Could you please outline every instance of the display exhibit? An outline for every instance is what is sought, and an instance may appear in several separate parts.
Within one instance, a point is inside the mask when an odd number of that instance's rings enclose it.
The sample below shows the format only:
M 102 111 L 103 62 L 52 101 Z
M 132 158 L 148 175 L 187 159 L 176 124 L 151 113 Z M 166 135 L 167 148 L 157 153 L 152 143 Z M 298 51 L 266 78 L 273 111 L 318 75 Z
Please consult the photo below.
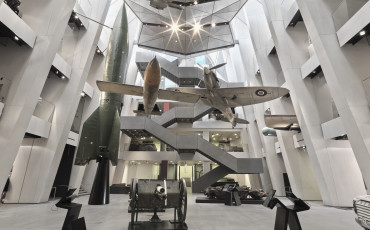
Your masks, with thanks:
M 70 189 L 66 194 L 66 195 L 59 200 L 58 203 L 55 204 L 57 208 L 67 209 L 68 211 L 63 224 L 62 230 L 86 230 L 86 226 L 84 217 L 79 218 L 80 211 L 82 206 L 82 204 L 75 203 L 71 202 L 78 196 L 72 193 L 74 193 L 76 189 Z
M 120 127 L 120 117 L 122 102 L 122 96 L 114 93 L 102 93 L 100 100 L 100 105 L 84 123 L 81 134 L 82 138 L 77 151 L 75 165 L 84 165 L 95 158 L 99 165 L 94 181 L 90 197 L 89 204 L 94 205 L 101 205 L 109 203 L 109 162 L 116 166 L 119 149 Z M 125 5 L 123 5 L 115 21 L 109 41 L 103 79 L 118 82 L 123 82 L 126 71 L 129 48 L 128 33 L 128 23 Z
M 291 192 L 287 193 L 288 202 L 282 198 L 278 198 L 274 197 L 276 190 L 272 190 L 268 194 L 262 206 L 272 209 L 277 206 L 276 212 L 275 225 L 274 230 L 287 230 L 289 225 L 289 229 L 294 230 L 300 230 L 302 229 L 297 213 L 299 212 L 306 211 L 310 209 L 310 205 L 305 202 L 299 198 L 298 198 Z
M 131 220 L 129 224 L 129 229 L 188 229 L 185 222 L 187 210 L 187 190 L 185 181 L 182 177 L 179 181 L 175 180 L 166 180 L 132 179 L 131 186 L 130 196 Z M 157 214 L 158 210 L 169 208 L 174 208 L 174 221 L 164 221 L 159 218 Z M 144 211 L 146 210 L 154 212 L 152 218 L 147 221 L 138 221 L 138 215 L 140 211 Z
M 204 194 L 207 199 L 201 197 L 197 197 L 196 202 L 198 203 L 231 203 L 235 203 L 235 199 L 240 200 L 240 204 L 263 204 L 263 198 L 266 197 L 266 193 L 261 189 L 253 189 L 249 187 L 245 186 L 240 187 L 238 183 L 229 184 L 228 182 L 224 182 L 223 185 L 213 187 L 209 187 L 204 190 Z M 230 202 L 230 197 L 232 198 Z
M 206 88 L 202 89 L 197 88 L 183 87 L 169 88 L 166 90 L 159 90 L 160 78 L 160 67 L 156 57 L 148 64 L 145 72 L 144 83 L 144 87 L 109 82 L 97 81 L 98 88 L 105 92 L 126 94 L 138 96 L 143 96 L 145 113 L 150 114 L 153 109 L 157 99 L 168 99 L 188 103 L 197 103 L 215 108 L 222 112 L 225 118 L 235 127 L 237 123 L 244 124 L 248 124 L 248 121 L 238 118 L 236 113 L 235 115 L 231 108 L 259 103 L 261 103 L 281 97 L 289 93 L 287 89 L 279 87 L 249 87 L 227 88 L 220 88 L 219 81 L 213 70 L 223 66 L 226 64 L 221 64 L 211 68 L 204 67 L 204 74 L 203 78 L 205 83 Z
M 0 199 L 0 228 L 5 230 L 76 229 L 195 229 L 200 230 L 249 229 L 301 229 L 370 230 L 370 109 L 370 2 L 365 0 L 75 0 L 2 0 L 0 4 Z

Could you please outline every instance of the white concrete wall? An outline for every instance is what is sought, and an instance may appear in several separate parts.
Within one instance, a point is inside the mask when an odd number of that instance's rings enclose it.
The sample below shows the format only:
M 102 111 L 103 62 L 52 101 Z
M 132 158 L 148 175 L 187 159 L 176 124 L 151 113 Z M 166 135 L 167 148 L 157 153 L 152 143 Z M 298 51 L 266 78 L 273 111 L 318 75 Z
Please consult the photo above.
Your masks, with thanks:
M 49 138 L 39 140 L 34 144 L 25 176 L 23 181 L 12 181 L 13 184 L 22 183 L 22 189 L 18 201 L 24 203 L 36 203 L 48 201 L 50 193 L 66 143 L 79 101 L 95 51 L 98 40 L 102 27 L 96 23 L 91 23 L 86 31 L 83 29 L 79 30 L 66 27 L 63 39 L 59 49 L 59 54 L 71 65 L 72 69 L 71 79 L 65 81 L 55 78 L 49 78 L 46 82 L 44 87 L 41 93 L 41 97 L 51 102 L 55 105 L 55 111 Z M 88 8 L 85 13 L 89 16 L 104 22 L 110 1 L 90 1 L 83 6 Z M 9 200 L 9 202 L 17 202 L 16 200 Z M 12 194 L 13 190 L 8 192 Z

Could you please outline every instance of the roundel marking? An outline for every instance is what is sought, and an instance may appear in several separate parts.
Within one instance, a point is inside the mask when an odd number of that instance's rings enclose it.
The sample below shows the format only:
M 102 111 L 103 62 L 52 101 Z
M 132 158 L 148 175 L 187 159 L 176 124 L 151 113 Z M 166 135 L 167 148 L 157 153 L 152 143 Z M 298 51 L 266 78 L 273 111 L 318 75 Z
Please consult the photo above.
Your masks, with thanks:
M 260 89 L 256 90 L 255 94 L 258 96 L 265 96 L 267 93 L 267 91 L 263 89 Z

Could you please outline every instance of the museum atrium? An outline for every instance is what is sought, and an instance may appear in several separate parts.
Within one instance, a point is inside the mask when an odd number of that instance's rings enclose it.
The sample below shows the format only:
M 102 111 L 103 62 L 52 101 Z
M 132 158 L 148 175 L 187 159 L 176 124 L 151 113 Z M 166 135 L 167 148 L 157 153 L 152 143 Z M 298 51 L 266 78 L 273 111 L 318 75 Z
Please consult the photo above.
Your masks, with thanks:
M 18 230 L 25 229 L 101 230 L 120 229 L 188 229 L 201 230 L 276 229 L 342 230 L 370 229 L 370 115 L 370 1 L 364 0 L 25 0 L 0 0 L 0 189 L 2 193 L 0 207 L 0 229 Z

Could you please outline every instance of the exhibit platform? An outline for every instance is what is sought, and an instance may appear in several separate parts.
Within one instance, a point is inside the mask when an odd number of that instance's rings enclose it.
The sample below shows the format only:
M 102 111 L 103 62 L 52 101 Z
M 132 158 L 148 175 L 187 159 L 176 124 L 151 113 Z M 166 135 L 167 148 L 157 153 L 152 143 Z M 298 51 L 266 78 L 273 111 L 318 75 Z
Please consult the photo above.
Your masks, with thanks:
M 220 203 L 224 204 L 225 202 L 225 200 L 216 199 L 212 199 L 205 197 L 197 197 L 195 201 L 197 203 Z M 264 200 L 265 199 L 260 200 L 249 199 L 245 200 L 241 200 L 241 203 L 244 204 L 263 204 Z
M 185 222 L 182 224 L 177 222 L 176 223 L 172 223 L 171 221 L 163 221 L 158 223 L 154 223 L 147 221 L 138 221 L 137 223 L 136 221 L 134 226 L 130 226 L 131 222 L 129 223 L 128 230 L 187 230 L 188 228 Z
M 139 207 L 138 212 L 143 213 L 149 212 L 152 213 L 154 212 L 154 209 L 148 208 L 140 208 Z M 165 212 L 165 209 L 158 209 L 157 212 L 161 212 L 159 213 Z M 130 206 L 128 208 L 128 213 L 132 213 L 132 210 Z

